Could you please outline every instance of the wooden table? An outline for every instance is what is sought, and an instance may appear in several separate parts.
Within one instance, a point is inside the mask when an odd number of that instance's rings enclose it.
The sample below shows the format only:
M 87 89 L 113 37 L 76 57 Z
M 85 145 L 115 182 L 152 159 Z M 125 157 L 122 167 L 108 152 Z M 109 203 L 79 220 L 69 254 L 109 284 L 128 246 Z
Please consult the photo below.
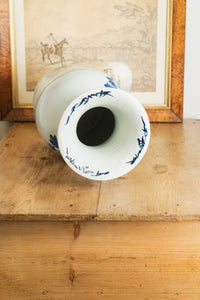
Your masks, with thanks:
M 193 300 L 200 299 L 200 152 L 200 120 L 185 120 L 183 124 L 151 124 L 152 132 L 150 146 L 142 162 L 130 173 L 118 179 L 106 182 L 92 181 L 81 177 L 72 171 L 57 154 L 50 149 L 42 139 L 33 123 L 15 123 L 0 143 L 0 225 L 0 299 L 102 299 L 184 299 Z

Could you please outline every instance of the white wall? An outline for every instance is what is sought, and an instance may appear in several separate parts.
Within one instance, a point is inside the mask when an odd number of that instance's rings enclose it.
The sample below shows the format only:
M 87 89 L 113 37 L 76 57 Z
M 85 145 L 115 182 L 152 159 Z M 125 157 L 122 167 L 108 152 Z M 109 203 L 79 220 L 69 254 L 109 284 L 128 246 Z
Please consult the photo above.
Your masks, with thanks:
M 196 118 L 200 119 L 200 0 L 187 0 L 186 21 L 186 38 L 185 61 L 185 76 L 184 97 L 184 118 Z

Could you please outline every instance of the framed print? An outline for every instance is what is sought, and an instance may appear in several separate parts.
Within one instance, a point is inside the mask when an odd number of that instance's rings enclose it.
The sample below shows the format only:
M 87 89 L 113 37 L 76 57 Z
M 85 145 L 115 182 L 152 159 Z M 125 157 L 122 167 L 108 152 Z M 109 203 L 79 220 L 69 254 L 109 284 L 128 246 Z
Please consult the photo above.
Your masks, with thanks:
M 185 11 L 186 1 L 170 0 L 103 0 L 99 1 L 85 0 L 53 0 L 49 1 L 29 0 L 2 0 L 2 13 L 4 17 L 1 21 L 1 51 L 0 58 L 3 62 L 3 75 L 7 86 L 0 86 L 3 96 L 1 107 L 1 118 L 9 120 L 34 120 L 33 115 L 32 101 L 34 89 L 38 81 L 49 71 L 55 68 L 70 68 L 74 65 L 83 65 L 98 68 L 106 72 L 118 82 L 121 88 L 130 91 L 145 106 L 151 122 L 178 122 L 182 121 L 183 101 L 184 57 L 185 27 Z

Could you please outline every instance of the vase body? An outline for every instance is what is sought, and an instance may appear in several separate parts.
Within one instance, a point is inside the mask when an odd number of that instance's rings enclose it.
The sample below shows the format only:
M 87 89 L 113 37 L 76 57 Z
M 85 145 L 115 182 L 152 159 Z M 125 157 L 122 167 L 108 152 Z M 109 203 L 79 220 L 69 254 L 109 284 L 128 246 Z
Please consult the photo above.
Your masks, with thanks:
M 35 90 L 33 102 L 35 115 L 35 121 L 40 132 L 45 141 L 57 152 L 61 154 L 64 160 L 76 173 L 87 178 L 95 180 L 107 180 L 119 177 L 127 173 L 137 165 L 144 155 L 148 147 L 150 136 L 150 126 L 148 117 L 143 107 L 133 95 L 120 89 L 113 79 L 103 72 L 99 70 L 90 68 L 77 68 L 70 70 L 62 69 L 47 73 L 39 82 Z

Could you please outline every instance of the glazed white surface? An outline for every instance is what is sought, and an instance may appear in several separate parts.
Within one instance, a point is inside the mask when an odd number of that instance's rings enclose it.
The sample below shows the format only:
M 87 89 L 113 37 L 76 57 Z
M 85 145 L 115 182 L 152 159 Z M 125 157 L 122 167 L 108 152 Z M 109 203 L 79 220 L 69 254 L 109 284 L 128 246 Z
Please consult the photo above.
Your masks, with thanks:
M 107 74 L 101 71 L 95 69 L 89 68 L 86 69 L 80 68 L 63 72 L 63 69 L 57 71 L 57 74 L 55 71 L 50 73 L 46 75 L 46 77 L 39 82 L 35 92 L 33 101 L 35 110 L 35 115 L 36 123 L 41 134 L 48 144 L 50 134 L 57 134 L 57 130 L 60 119 L 63 112 L 67 107 L 71 101 L 72 101 L 81 94 L 87 91 L 104 85 L 107 81 Z
M 81 175 L 90 179 L 108 180 L 116 178 L 125 174 L 133 169 L 142 159 L 148 147 L 150 136 L 150 124 L 146 112 L 138 100 L 129 93 L 119 89 L 104 88 L 103 90 L 96 89 L 83 94 L 73 101 L 67 108 L 63 114 L 59 124 L 58 133 L 58 141 L 61 154 L 66 163 L 76 172 Z M 99 106 L 107 108 L 114 114 L 115 120 L 115 128 L 111 137 L 105 142 L 98 146 L 86 146 L 80 142 L 76 134 L 76 129 L 78 121 L 83 114 L 90 109 Z M 142 136 L 144 139 L 144 147 L 140 147 L 138 140 L 142 141 Z M 86 99 L 86 104 L 81 105 L 83 99 Z M 102 91 L 109 94 L 101 96 Z M 145 137 L 144 126 L 144 122 L 147 134 Z M 134 162 L 130 163 L 134 157 L 136 157 Z
M 38 84 L 34 96 L 35 119 L 38 128 L 42 136 L 45 140 L 53 149 L 61 154 L 65 162 L 78 174 L 92 180 L 107 180 L 116 178 L 125 174 L 134 168 L 142 159 L 148 147 L 150 138 L 150 126 L 148 117 L 145 110 L 141 104 L 131 93 L 121 90 L 112 79 L 105 73 L 96 69 L 88 68 L 76 68 L 65 72 L 61 71 L 48 73 Z M 82 115 L 87 111 L 96 107 L 103 107 L 108 109 L 113 113 L 115 120 L 115 126 L 114 131 L 108 140 L 102 144 L 97 146 L 87 146 L 78 139 L 76 130 L 78 122 Z

